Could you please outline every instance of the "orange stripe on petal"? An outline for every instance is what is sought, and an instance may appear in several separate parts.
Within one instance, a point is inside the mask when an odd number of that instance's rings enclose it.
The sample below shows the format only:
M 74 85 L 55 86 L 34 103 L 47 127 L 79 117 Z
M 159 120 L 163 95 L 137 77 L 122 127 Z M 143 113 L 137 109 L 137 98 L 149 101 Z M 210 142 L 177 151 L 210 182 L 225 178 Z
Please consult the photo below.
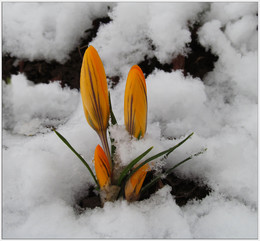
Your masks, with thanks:
M 94 158 L 95 162 L 95 169 L 97 178 L 101 189 L 110 181 L 111 173 L 109 162 L 107 157 L 100 145 L 98 145 L 95 150 Z
M 129 133 L 137 138 L 141 132 L 141 137 L 143 137 L 146 131 L 147 123 L 147 92 L 146 87 L 145 78 L 141 69 L 138 65 L 135 65 L 130 69 L 126 83 L 125 91 L 124 106 L 124 114 L 125 126 Z

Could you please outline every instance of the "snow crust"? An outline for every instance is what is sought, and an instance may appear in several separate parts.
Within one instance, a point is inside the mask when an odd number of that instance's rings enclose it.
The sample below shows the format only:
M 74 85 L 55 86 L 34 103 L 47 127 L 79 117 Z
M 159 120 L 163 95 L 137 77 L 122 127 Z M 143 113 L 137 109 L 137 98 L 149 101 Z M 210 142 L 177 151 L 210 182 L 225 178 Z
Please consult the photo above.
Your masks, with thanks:
M 3 3 L 3 50 L 17 57 L 63 61 L 68 57 L 69 51 L 75 47 L 80 37 L 96 17 L 109 15 L 112 21 L 100 28 L 95 39 L 91 43 L 98 51 L 104 64 L 107 75 L 120 75 L 120 82 L 114 89 L 110 89 L 113 108 L 120 126 L 109 128 L 117 143 L 117 153 L 124 165 L 153 145 L 151 155 L 175 145 L 193 131 L 193 137 L 170 155 L 165 165 L 170 167 L 206 146 L 206 152 L 176 169 L 177 174 L 183 177 L 195 178 L 208 185 L 213 191 L 201 201 L 193 200 L 183 207 L 178 207 L 170 193 L 170 187 L 166 186 L 154 194 L 150 199 L 130 204 L 122 200 L 105 204 L 104 208 L 87 209 L 80 216 L 73 210 L 78 198 L 86 194 L 88 187 L 94 183 L 86 169 L 73 153 L 66 147 L 50 129 L 53 125 L 61 133 L 88 162 L 94 170 L 92 161 L 96 145 L 101 143 L 96 134 L 86 122 L 79 92 L 68 88 L 62 89 L 58 83 L 42 84 L 35 85 L 22 74 L 12 76 L 10 85 L 3 84 L 3 238 L 257 238 L 257 217 L 258 213 L 257 190 L 257 111 L 258 103 L 257 80 L 257 3 L 119 3 L 111 5 L 111 10 L 107 12 L 107 4 L 63 3 Z M 168 62 L 175 55 L 189 51 L 185 44 L 191 41 L 188 29 L 188 21 L 202 21 L 198 36 L 201 44 L 218 56 L 213 70 L 203 80 L 184 75 L 180 70 L 169 73 L 156 69 L 146 78 L 148 99 L 148 117 L 147 134 L 141 141 L 131 140 L 124 128 L 123 111 L 124 89 L 128 71 L 132 65 L 144 59 L 146 55 L 150 57 L 156 56 L 161 62 Z M 156 49 L 152 50 L 151 40 Z

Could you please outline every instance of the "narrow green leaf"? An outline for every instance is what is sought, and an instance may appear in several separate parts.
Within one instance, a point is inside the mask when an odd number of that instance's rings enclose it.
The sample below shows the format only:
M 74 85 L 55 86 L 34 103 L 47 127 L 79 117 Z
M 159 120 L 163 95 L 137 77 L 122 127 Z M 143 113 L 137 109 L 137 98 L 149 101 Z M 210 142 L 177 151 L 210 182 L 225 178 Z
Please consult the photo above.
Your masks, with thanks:
M 172 152 L 181 145 L 189 139 L 194 133 L 193 131 L 191 134 L 182 141 L 176 145 L 165 155 L 165 159 L 168 157 L 171 152 Z
M 82 162 L 85 165 L 89 171 L 94 180 L 98 187 L 99 187 L 99 185 L 95 177 L 95 176 L 87 162 L 83 159 L 83 158 L 70 144 L 60 133 L 53 128 L 53 130 L 57 135 L 69 148 Z
M 147 184 L 143 187 L 142 187 L 141 191 L 141 195 L 146 191 L 153 185 L 163 176 L 166 174 L 168 174 L 174 169 L 180 165 L 191 159 L 192 157 L 190 156 L 173 167 L 169 169 L 160 175 L 159 175 L 154 178 Z
M 162 158 L 165 159 L 166 159 L 171 152 L 172 152 L 181 145 L 189 139 L 194 133 L 191 133 L 189 136 L 182 141 L 177 144 L 174 146 L 153 156 L 149 158 L 143 162 L 139 165 L 129 174 L 128 179 L 133 175 L 136 171 L 147 163 L 152 161 L 152 160 L 156 159 L 161 156 L 164 155 L 166 155 Z
M 110 96 L 110 91 L 109 93 L 109 99 L 110 113 L 111 121 L 112 125 L 118 124 L 117 123 L 117 121 L 112 109 L 111 99 Z
M 123 197 L 124 193 L 125 186 L 126 184 L 125 179 L 121 184 L 119 193 L 118 194 L 117 199 L 120 199 L 118 198 Z
M 140 129 L 140 132 L 137 138 L 139 141 L 142 135 L 142 131 Z
M 194 156 L 198 156 L 206 152 L 207 150 L 207 148 L 204 148 L 203 150 L 195 154 L 194 155 Z
M 152 146 L 143 153 L 136 158 L 129 164 L 128 165 L 122 172 L 118 180 L 118 186 L 121 186 L 121 183 L 122 181 L 125 177 L 135 164 L 139 161 L 150 152 L 153 148 L 153 146 Z
M 109 94 L 109 101 L 110 113 L 111 123 L 112 125 L 116 125 L 117 123 L 117 121 L 112 109 L 111 99 L 110 94 L 110 92 L 108 92 Z M 110 132 L 109 131 L 109 135 L 111 143 L 111 159 L 113 164 L 113 160 L 114 154 L 116 150 L 116 146 L 114 144 L 114 140 L 111 136 Z
M 175 165 L 171 168 L 168 169 L 163 173 L 159 175 L 154 178 L 147 184 L 141 189 L 141 194 L 142 194 L 146 191 L 160 179 L 161 177 L 166 175 L 166 176 L 170 174 L 174 169 L 183 164 L 194 157 L 195 156 L 197 156 L 204 153 L 207 149 L 208 148 L 206 148 L 201 151 L 197 153 L 192 155 L 180 162 Z
M 114 155 L 116 150 L 116 146 L 114 144 L 115 139 L 111 137 L 111 132 L 108 130 L 110 140 L 111 144 L 111 160 L 113 165 L 114 161 Z
M 113 162 L 113 158 L 116 150 L 116 146 L 114 144 L 114 139 L 112 138 L 110 138 L 111 142 L 111 157 Z
M 5 81 L 7 85 L 8 84 L 11 84 L 11 78 L 12 77 L 8 76 Z

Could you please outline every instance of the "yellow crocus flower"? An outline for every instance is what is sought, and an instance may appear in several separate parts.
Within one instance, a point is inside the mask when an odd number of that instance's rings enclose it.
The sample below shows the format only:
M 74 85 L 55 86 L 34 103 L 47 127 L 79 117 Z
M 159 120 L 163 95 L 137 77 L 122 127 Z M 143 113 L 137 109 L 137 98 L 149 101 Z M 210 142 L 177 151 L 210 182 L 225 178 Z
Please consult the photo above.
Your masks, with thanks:
M 87 120 L 90 126 L 96 131 L 100 138 L 105 152 L 108 158 L 110 164 L 110 168 L 112 168 L 109 149 L 107 141 L 107 130 L 110 111 L 109 104 L 108 90 L 106 76 L 104 68 L 101 60 L 97 52 L 93 46 L 89 46 L 84 55 L 81 69 L 80 80 L 80 88 L 84 111 Z
M 145 79 L 144 75 L 141 69 L 138 65 L 134 65 L 130 70 L 127 78 L 125 90 L 124 105 L 124 116 L 125 126 L 129 133 L 133 136 L 137 138 L 143 137 L 146 131 L 147 123 L 147 93 Z
M 147 163 L 135 172 L 130 178 L 127 182 L 125 186 L 125 196 L 126 200 L 131 201 L 135 201 L 139 199 L 139 194 L 145 178 L 147 173 L 150 169 L 150 167 L 148 163 Z
M 101 147 L 102 146 L 98 145 L 95 150 L 94 157 L 95 164 L 95 168 L 97 179 L 99 183 L 101 189 L 102 189 L 108 184 L 110 184 L 111 170 L 108 159 L 105 153 Z

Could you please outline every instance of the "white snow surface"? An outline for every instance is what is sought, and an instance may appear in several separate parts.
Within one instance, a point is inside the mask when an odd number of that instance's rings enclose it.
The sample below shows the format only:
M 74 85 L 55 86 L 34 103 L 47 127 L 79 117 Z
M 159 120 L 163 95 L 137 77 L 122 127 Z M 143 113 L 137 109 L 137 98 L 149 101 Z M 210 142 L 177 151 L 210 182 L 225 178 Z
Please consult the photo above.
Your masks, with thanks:
M 47 61 L 56 60 L 60 62 L 64 62 L 69 58 L 69 54 L 77 45 L 80 38 L 84 36 L 86 30 L 90 29 L 92 26 L 92 21 L 96 18 L 106 16 L 107 12 L 107 7 L 114 4 L 110 3 L 105 4 L 103 3 L 43 3 L 6 3 L 3 4 L 3 52 L 21 58 L 26 58 L 30 60 L 37 59 L 46 59 Z
M 12 76 L 10 85 L 3 84 L 3 171 L 3 238 L 258 238 L 257 225 L 258 208 L 257 195 L 257 109 L 258 105 L 257 78 L 257 3 L 72 3 L 3 3 L 3 51 L 19 58 L 54 60 L 64 62 L 86 29 L 90 28 L 93 18 L 110 15 L 112 22 L 101 26 L 91 44 L 97 49 L 104 64 L 107 75 L 120 75 L 120 82 L 114 89 L 110 89 L 113 108 L 119 124 L 110 130 L 117 143 L 117 154 L 125 164 L 153 145 L 152 155 L 174 145 L 193 131 L 193 137 L 171 154 L 164 165 L 170 167 L 206 146 L 208 151 L 177 168 L 176 173 L 181 177 L 198 179 L 213 190 L 204 200 L 192 200 L 182 207 L 178 206 L 170 193 L 171 187 L 165 186 L 146 200 L 129 204 L 122 200 L 105 204 L 104 208 L 87 209 L 80 215 L 73 211 L 77 198 L 83 195 L 94 182 L 84 166 L 49 128 L 54 125 L 95 170 L 92 161 L 96 145 L 101 143 L 96 134 L 87 123 L 84 114 L 79 91 L 61 87 L 56 83 L 34 85 L 22 74 Z M 131 140 L 124 128 L 123 111 L 124 89 L 128 71 L 135 64 L 147 57 L 156 56 L 161 63 L 168 63 L 175 55 L 189 53 L 187 45 L 191 40 L 188 24 L 200 20 L 202 25 L 198 33 L 199 42 L 219 57 L 213 70 L 203 80 L 184 75 L 180 70 L 169 73 L 156 69 L 146 78 L 148 99 L 148 118 L 147 133 L 141 141 Z

